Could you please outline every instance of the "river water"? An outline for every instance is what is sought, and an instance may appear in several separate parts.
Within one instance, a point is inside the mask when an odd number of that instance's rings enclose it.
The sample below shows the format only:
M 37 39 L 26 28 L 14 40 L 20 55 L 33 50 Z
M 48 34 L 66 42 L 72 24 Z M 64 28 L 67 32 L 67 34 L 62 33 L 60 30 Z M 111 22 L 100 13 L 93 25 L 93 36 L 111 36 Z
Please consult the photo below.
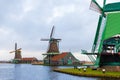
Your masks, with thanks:
M 0 80 L 120 80 L 120 79 L 109 79 L 99 78 L 85 77 L 75 76 L 67 74 L 60 73 L 52 71 L 52 70 L 54 67 L 45 66 L 39 65 L 23 64 L 0 64 Z

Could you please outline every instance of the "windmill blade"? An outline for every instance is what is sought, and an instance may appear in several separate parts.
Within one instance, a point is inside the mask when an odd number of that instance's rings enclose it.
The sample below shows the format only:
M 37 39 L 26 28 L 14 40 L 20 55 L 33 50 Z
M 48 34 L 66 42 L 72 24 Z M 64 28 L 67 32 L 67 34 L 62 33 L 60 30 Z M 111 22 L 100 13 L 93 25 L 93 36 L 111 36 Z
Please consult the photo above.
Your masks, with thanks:
M 17 51 L 19 51 L 23 48 L 20 48 L 14 51 L 9 52 L 9 53 L 13 53 Z
M 15 43 L 15 50 L 17 50 L 17 43 Z
M 51 39 L 41 39 L 41 41 L 49 41 Z
M 91 0 L 90 9 L 99 13 L 102 14 L 102 9 L 98 3 L 94 0 Z
M 55 40 L 59 40 L 60 41 L 62 39 L 53 39 Z
M 8 52 L 10 53 L 14 53 L 16 51 L 10 51 L 12 52 Z
M 53 38 L 54 26 L 53 26 L 51 31 L 50 38 L 50 39 Z
M 16 50 L 19 51 L 23 48 L 19 48 L 19 49 Z

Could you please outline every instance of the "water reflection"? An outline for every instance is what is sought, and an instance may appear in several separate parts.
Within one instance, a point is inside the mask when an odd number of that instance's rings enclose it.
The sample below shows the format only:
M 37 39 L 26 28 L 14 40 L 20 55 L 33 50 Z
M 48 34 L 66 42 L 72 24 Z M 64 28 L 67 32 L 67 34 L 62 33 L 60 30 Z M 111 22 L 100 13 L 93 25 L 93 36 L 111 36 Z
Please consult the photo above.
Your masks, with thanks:
M 44 66 L 39 65 L 23 64 L 0 64 L 0 80 L 118 80 L 120 79 L 101 78 L 95 78 L 85 77 L 75 76 L 66 74 L 58 73 L 51 70 L 58 67 L 54 67 Z
M 14 64 L 14 70 L 13 74 L 14 74 L 13 78 L 15 79 L 12 80 L 17 80 L 17 79 L 21 80 L 21 72 L 22 74 L 21 69 L 21 64 Z

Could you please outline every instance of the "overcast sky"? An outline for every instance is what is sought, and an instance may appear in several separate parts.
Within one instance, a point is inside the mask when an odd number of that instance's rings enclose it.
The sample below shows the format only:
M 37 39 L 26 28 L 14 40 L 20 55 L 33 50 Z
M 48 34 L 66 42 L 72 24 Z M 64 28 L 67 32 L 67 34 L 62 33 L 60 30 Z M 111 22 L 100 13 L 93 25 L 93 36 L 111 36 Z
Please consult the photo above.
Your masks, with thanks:
M 36 57 L 39 59 L 43 59 L 42 53 L 46 52 L 48 46 L 48 42 L 42 41 L 39 40 L 42 38 L 49 38 L 50 32 L 53 25 L 55 26 L 55 32 L 54 37 L 62 39 L 59 46 L 60 48 L 60 52 L 72 51 L 71 52 L 79 58 L 80 56 L 79 56 L 81 49 L 90 50 L 92 46 L 94 38 L 98 20 L 99 14 L 93 11 L 89 10 L 89 8 L 91 0 L 0 0 L 0 60 L 9 60 L 14 58 L 14 52 L 13 54 L 9 54 L 9 52 L 14 50 L 15 42 L 19 43 L 18 44 L 18 48 L 22 48 L 22 56 L 25 57 Z M 107 2 L 111 2 L 112 0 L 107 0 Z M 101 0 L 98 0 L 98 2 L 102 3 Z M 120 1 L 120 0 L 113 0 L 115 1 Z M 83 57 L 81 57 L 81 58 L 85 58 Z

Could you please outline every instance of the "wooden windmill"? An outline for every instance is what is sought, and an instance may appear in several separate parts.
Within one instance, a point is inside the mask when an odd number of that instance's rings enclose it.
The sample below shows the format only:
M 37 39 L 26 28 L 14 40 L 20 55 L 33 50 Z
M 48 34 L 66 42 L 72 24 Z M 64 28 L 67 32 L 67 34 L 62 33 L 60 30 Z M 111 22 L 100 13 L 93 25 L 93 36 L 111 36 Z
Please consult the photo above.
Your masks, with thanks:
M 15 50 L 10 52 L 11 53 L 15 53 L 15 56 L 13 62 L 14 60 L 14 63 L 20 62 L 21 58 L 22 60 L 21 52 L 21 48 L 17 49 L 17 43 L 15 43 Z
M 49 43 L 47 53 L 59 53 L 59 41 L 62 39 L 59 39 L 53 38 L 54 30 L 54 26 L 53 26 L 51 31 L 50 38 L 48 39 L 41 39 L 41 41 L 49 41 Z

